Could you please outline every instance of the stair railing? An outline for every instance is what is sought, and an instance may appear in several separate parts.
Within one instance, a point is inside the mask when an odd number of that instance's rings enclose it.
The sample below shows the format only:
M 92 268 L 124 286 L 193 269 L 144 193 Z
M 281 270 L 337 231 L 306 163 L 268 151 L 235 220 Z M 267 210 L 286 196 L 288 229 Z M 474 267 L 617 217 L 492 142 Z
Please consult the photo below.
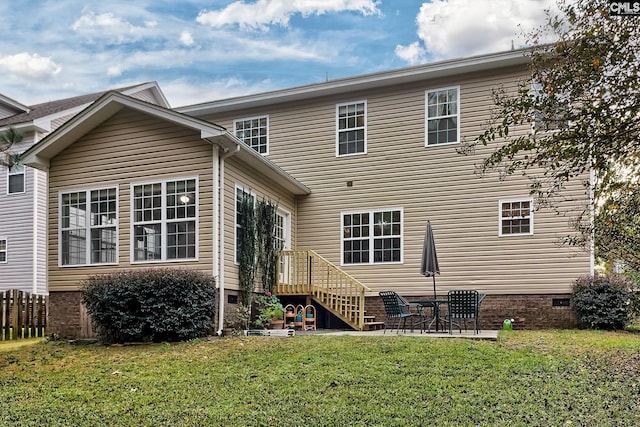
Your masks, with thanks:
M 365 292 L 370 291 L 370 289 L 354 278 L 315 252 L 310 250 L 304 251 L 283 251 L 279 253 L 277 282 L 275 292 L 280 295 L 304 295 L 311 296 L 328 310 L 354 328 L 360 330 L 364 329 L 365 299 Z

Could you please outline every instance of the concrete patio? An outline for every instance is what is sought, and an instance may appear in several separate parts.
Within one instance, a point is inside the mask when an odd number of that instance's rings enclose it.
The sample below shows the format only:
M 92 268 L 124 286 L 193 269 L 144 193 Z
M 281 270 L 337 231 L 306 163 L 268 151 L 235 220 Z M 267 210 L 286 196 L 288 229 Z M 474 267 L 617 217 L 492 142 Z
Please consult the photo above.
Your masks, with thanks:
M 337 336 L 343 335 L 362 336 L 404 336 L 430 338 L 460 338 L 486 340 L 497 340 L 499 330 L 483 330 L 476 334 L 472 330 L 462 331 L 462 333 L 455 331 L 450 335 L 448 331 L 428 332 L 422 333 L 418 330 L 411 331 L 410 329 L 397 331 L 396 329 L 384 331 L 384 329 L 372 331 L 335 330 L 327 329 L 318 329 L 320 330 L 295 331 L 295 335 L 306 335 L 317 334 Z

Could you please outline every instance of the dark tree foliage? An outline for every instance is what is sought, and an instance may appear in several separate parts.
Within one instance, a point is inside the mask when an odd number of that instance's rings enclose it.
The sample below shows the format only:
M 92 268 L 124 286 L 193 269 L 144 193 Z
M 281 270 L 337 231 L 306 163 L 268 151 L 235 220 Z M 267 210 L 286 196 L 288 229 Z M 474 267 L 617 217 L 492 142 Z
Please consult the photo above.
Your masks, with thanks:
M 273 292 L 276 283 L 277 265 L 277 252 L 283 248 L 277 246 L 276 232 L 277 212 L 278 206 L 267 200 L 262 200 L 258 202 L 257 211 L 257 228 L 258 250 L 258 261 L 261 271 L 261 277 L 262 287 L 264 292 Z
M 23 139 L 23 135 L 13 127 L 9 127 L 6 131 L 0 133 L 0 164 L 10 168 L 19 162 L 19 154 L 14 151 L 14 146 L 20 143 Z
M 633 282 L 620 275 L 605 276 L 597 275 L 594 276 L 583 276 L 577 279 L 573 287 L 573 300 L 574 308 L 581 322 L 590 328 L 597 329 L 620 329 L 624 327 L 632 315 L 629 304 Z
M 255 279 L 257 268 L 256 260 L 257 252 L 257 219 L 255 206 L 255 197 L 249 191 L 241 191 L 237 200 L 238 208 L 238 245 L 237 252 L 239 268 L 239 290 L 240 302 L 245 306 L 250 306 L 252 301 L 253 292 L 255 288 Z
M 559 14 L 548 13 L 547 25 L 528 35 L 531 47 L 526 53 L 531 59 L 530 78 L 520 82 L 517 93 L 499 89 L 494 92 L 495 109 L 485 131 L 465 148 L 472 149 L 478 144 L 496 146 L 495 151 L 482 162 L 481 171 L 497 170 L 507 175 L 521 172 L 530 178 L 530 191 L 540 205 L 557 206 L 569 181 L 579 180 L 584 184 L 585 195 L 590 196 L 593 204 L 586 203 L 574 217 L 576 232 L 568 242 L 575 244 L 589 244 L 594 236 L 598 255 L 606 259 L 619 259 L 633 268 L 639 268 L 638 207 L 640 183 L 640 17 L 609 15 L 609 0 L 558 0 Z M 595 221 L 590 221 L 594 208 L 596 213 Z
M 104 342 L 154 341 L 180 341 L 209 335 L 213 331 L 217 291 L 214 278 L 209 275 L 196 271 L 181 269 L 146 269 L 91 276 L 83 283 L 82 298 L 98 335 Z

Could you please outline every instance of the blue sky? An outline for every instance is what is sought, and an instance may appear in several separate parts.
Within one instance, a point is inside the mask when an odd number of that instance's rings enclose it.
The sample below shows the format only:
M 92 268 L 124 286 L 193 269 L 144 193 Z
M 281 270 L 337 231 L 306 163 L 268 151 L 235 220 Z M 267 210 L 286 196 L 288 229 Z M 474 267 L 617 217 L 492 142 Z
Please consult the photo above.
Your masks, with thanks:
M 30 104 L 156 80 L 173 107 L 318 82 L 439 60 L 505 50 L 524 45 L 522 30 L 533 29 L 544 22 L 544 11 L 553 0 L 274 0 L 186 0 L 180 1 L 158 0 L 31 0 L 0 3 L 0 16 L 4 17 L 0 30 L 0 93 L 26 104 Z

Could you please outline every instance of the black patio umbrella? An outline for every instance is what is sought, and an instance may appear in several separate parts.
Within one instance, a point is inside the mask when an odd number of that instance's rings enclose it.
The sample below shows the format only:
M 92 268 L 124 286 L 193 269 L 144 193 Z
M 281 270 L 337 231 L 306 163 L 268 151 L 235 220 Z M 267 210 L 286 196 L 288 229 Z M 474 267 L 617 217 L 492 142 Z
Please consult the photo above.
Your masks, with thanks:
M 436 286 L 435 275 L 440 273 L 433 234 L 432 226 L 428 220 L 424 240 L 421 267 L 421 274 L 427 277 L 433 277 L 433 281 L 434 299 L 437 297 Z

